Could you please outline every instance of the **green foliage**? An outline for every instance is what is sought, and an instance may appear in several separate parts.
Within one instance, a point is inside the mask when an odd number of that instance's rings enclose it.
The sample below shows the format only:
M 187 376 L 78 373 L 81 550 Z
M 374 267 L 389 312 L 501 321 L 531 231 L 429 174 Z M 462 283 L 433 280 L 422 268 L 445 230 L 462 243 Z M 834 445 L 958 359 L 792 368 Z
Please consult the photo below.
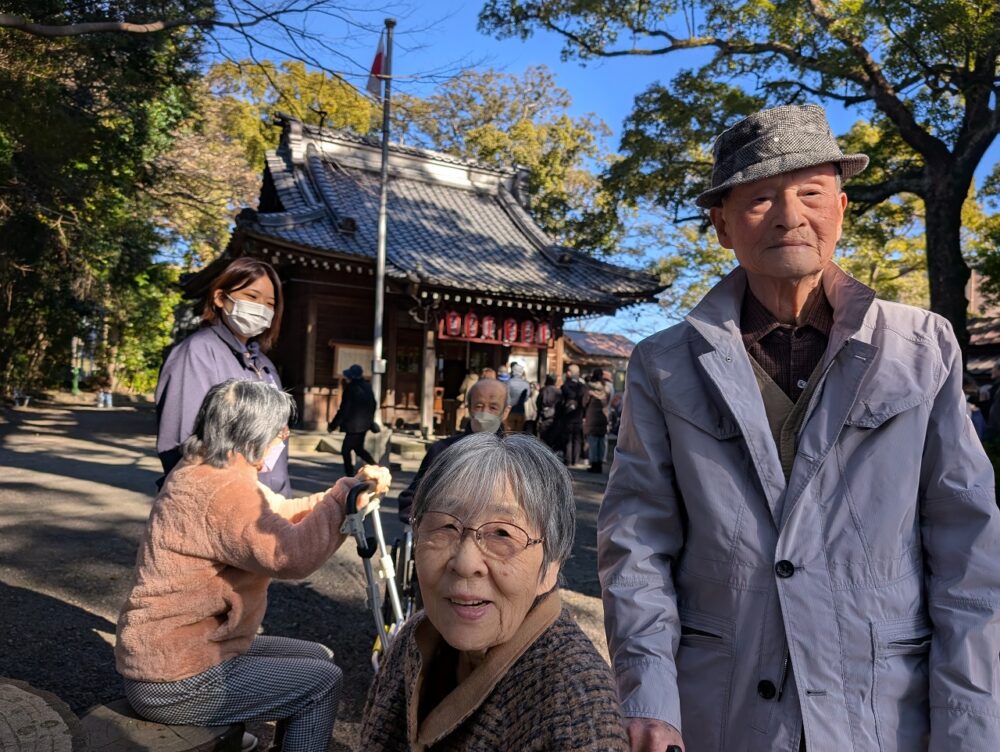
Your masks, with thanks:
M 603 189 L 594 173 L 610 160 L 603 145 L 610 129 L 594 114 L 572 117 L 567 113 L 572 101 L 568 92 L 557 86 L 551 73 L 543 66 L 528 68 L 521 77 L 497 71 L 465 71 L 428 98 L 403 96 L 394 101 L 394 134 L 404 141 L 505 169 L 526 168 L 530 176 L 528 186 L 531 214 L 546 231 L 561 242 L 587 251 L 605 254 L 619 252 L 624 226 L 610 206 L 614 199 Z
M 147 191 L 158 181 L 155 159 L 173 142 L 173 132 L 194 105 L 189 94 L 199 47 L 197 35 L 184 33 L 136 38 L 95 35 L 51 42 L 5 30 L 0 35 L 0 150 L 0 391 L 12 386 L 59 385 L 69 370 L 72 338 L 97 334 L 99 366 L 113 374 L 119 366 L 114 353 L 148 337 L 149 332 L 132 329 L 116 338 L 110 321 L 127 316 L 127 296 L 122 294 L 150 264 L 162 241 L 153 220 Z M 33 16 L 86 21 L 88 5 L 51 1 L 43 8 L 31 3 Z M 124 13 L 140 10 L 140 3 L 133 3 Z M 172 4 L 160 1 L 155 4 L 160 11 Z
M 110 340 L 118 343 L 114 358 L 118 382 L 133 391 L 142 393 L 154 390 L 164 351 L 172 343 L 173 311 L 182 299 L 179 287 L 179 269 L 175 266 L 156 262 L 137 274 L 129 283 L 120 288 L 120 299 L 108 321 Z
M 526 38 L 537 31 L 555 32 L 564 38 L 563 57 L 583 60 L 624 55 L 661 55 L 700 50 L 695 66 L 682 70 L 669 82 L 655 82 L 638 98 L 622 139 L 622 159 L 605 172 L 605 187 L 622 206 L 663 211 L 673 221 L 691 220 L 707 228 L 704 215 L 694 209 L 692 200 L 707 184 L 711 140 L 721 130 L 758 107 L 818 100 L 856 110 L 871 122 L 861 121 L 843 141 L 864 141 L 875 168 L 846 187 L 856 209 L 870 210 L 899 195 L 901 200 L 856 226 L 857 269 L 900 265 L 900 280 L 914 274 L 918 244 L 876 252 L 877 226 L 885 221 L 906 226 L 898 212 L 923 204 L 928 221 L 924 243 L 932 304 L 951 319 L 961 339 L 964 332 L 964 285 L 967 273 L 957 225 L 978 164 L 1000 130 L 996 92 L 1000 84 L 1000 6 L 993 0 L 856 0 L 834 3 L 823 0 L 712 0 L 596 2 L 589 0 L 486 0 L 480 15 L 480 29 L 498 36 Z M 920 286 L 901 281 L 892 291 L 906 299 L 921 298 Z M 873 278 L 890 281 L 880 270 Z
M 235 143 L 242 147 L 247 163 L 258 173 L 263 170 L 266 151 L 277 147 L 279 130 L 272 125 L 272 115 L 279 112 L 287 113 L 306 123 L 366 134 L 376 126 L 376 116 L 380 117 L 381 109 L 346 82 L 321 72 L 308 70 L 302 62 L 288 60 L 278 63 L 267 60 L 257 62 L 245 60 L 240 62 L 224 62 L 212 66 L 206 76 L 206 82 L 215 99 L 221 130 Z

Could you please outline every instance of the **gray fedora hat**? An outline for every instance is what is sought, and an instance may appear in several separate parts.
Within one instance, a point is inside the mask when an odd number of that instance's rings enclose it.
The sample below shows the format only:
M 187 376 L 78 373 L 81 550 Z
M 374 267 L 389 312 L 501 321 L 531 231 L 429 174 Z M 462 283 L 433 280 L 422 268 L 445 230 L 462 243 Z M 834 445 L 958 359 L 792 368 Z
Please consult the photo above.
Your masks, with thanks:
M 706 209 L 717 205 L 725 193 L 733 187 L 808 167 L 828 163 L 838 163 L 843 178 L 850 178 L 864 170 L 870 161 L 865 154 L 844 154 L 837 143 L 828 122 L 823 108 L 815 104 L 781 106 L 760 111 L 740 121 L 719 135 L 714 142 L 711 188 L 697 196 L 696 205 Z

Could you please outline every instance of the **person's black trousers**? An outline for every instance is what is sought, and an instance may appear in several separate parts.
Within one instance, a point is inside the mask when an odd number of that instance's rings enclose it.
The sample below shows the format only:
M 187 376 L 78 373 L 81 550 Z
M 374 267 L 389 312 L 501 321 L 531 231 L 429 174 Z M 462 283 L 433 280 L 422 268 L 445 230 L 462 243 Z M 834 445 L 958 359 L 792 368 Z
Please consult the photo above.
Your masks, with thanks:
M 366 464 L 375 464 L 375 459 L 364 449 L 364 441 L 366 433 L 347 433 L 342 444 L 342 454 L 344 465 L 345 477 L 351 477 L 355 474 L 354 463 L 352 456 L 352 452 Z
M 564 460 L 566 464 L 571 466 L 579 463 L 582 457 L 583 439 L 583 425 L 582 421 L 574 421 L 566 425 L 565 432 L 565 451 Z

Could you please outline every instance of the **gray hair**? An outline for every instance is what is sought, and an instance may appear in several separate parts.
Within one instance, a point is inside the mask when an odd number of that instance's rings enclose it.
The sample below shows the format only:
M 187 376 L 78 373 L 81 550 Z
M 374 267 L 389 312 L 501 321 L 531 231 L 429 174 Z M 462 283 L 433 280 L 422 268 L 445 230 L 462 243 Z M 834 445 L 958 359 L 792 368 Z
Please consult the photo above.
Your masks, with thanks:
M 455 514 L 462 519 L 473 519 L 485 512 L 496 502 L 499 494 L 511 493 L 526 516 L 529 524 L 543 536 L 543 574 L 550 562 L 564 563 L 571 554 L 575 532 L 575 504 L 571 478 L 568 471 L 548 447 L 533 437 L 523 434 L 500 435 L 491 433 L 476 433 L 463 438 L 443 452 L 421 481 L 414 496 L 412 516 L 415 523 L 429 509 Z
M 291 396 L 267 383 L 235 379 L 229 379 L 212 387 L 205 396 L 198 413 L 193 434 L 181 446 L 185 460 L 196 457 L 214 467 L 226 467 L 234 453 L 239 453 L 252 464 L 260 461 L 271 443 L 294 416 L 295 405 Z

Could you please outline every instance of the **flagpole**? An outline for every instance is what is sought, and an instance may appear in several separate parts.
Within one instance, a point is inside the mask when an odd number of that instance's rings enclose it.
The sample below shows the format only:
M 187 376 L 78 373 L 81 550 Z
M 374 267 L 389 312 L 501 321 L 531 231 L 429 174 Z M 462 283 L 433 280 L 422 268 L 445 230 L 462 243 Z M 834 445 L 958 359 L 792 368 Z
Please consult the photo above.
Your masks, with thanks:
M 380 197 L 377 236 L 377 257 L 375 283 L 375 299 L 373 353 L 372 386 L 377 405 L 375 421 L 382 426 L 382 377 L 386 370 L 386 362 L 383 356 L 383 332 L 386 250 L 390 116 L 391 104 L 392 50 L 393 29 L 396 24 L 395 19 L 387 18 L 385 22 L 386 32 L 386 48 L 384 66 L 381 77 L 384 81 Z

